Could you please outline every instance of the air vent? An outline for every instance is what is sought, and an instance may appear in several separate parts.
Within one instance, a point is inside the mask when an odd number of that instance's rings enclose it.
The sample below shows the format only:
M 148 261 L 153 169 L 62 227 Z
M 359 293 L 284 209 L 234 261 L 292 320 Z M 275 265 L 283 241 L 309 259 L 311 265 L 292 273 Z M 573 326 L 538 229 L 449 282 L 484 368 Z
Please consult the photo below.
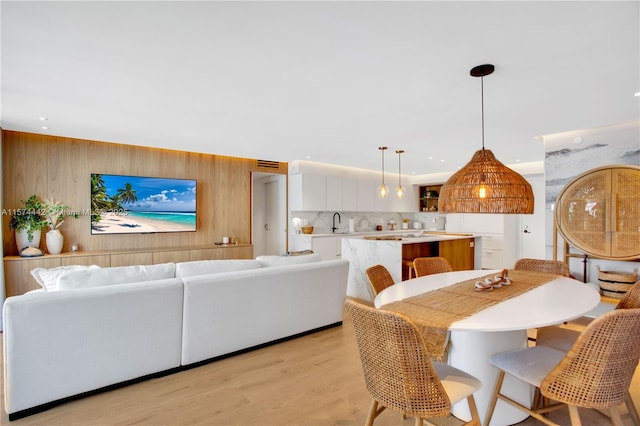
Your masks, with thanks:
M 276 161 L 262 160 L 257 160 L 257 164 L 256 164 L 258 168 L 269 169 L 280 169 L 280 163 Z

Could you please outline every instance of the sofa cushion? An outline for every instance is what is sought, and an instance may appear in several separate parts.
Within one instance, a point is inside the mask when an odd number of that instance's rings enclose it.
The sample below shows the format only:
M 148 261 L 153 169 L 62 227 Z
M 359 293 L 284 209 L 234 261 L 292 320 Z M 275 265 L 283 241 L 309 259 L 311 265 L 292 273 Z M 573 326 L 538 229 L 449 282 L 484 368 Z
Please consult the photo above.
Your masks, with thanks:
M 46 291 L 53 291 L 57 290 L 57 281 L 59 276 L 66 273 L 90 269 L 96 269 L 100 267 L 97 265 L 68 265 L 70 266 L 65 266 L 50 268 L 36 268 L 31 270 L 30 273 L 39 285 Z
M 255 259 L 259 261 L 262 267 L 279 266 L 299 264 L 309 263 L 314 262 L 318 262 L 322 259 L 319 253 L 313 253 L 305 255 L 297 256 L 287 256 L 267 255 L 259 256 Z
M 159 280 L 175 277 L 175 263 L 171 262 L 169 263 L 150 265 L 135 265 L 131 266 L 89 269 L 62 274 L 58 279 L 57 284 L 57 290 L 69 290 L 83 288 L 97 287 L 110 285 Z
M 215 273 L 230 272 L 244 270 L 257 269 L 261 267 L 261 263 L 256 260 L 248 259 L 232 259 L 230 260 L 207 260 L 199 261 L 181 262 L 176 264 L 176 278 L 182 278 L 192 276 L 203 275 Z

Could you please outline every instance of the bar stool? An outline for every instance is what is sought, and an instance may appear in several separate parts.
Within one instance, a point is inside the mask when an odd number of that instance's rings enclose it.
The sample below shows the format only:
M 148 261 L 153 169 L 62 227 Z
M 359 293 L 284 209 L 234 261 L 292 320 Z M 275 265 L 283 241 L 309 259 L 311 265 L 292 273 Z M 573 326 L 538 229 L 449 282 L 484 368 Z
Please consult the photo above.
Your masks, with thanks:
M 408 280 L 414 278 L 415 274 L 414 261 L 410 259 L 403 259 L 402 261 L 402 265 L 408 268 L 409 272 Z

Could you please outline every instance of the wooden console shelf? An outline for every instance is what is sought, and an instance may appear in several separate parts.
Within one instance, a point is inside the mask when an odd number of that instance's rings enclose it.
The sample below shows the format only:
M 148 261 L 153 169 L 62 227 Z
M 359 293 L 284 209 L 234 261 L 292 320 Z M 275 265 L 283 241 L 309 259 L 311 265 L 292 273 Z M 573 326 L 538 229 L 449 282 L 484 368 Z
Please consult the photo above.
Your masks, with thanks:
M 126 266 L 138 264 L 155 264 L 171 262 L 179 262 L 203 260 L 238 259 L 253 259 L 253 246 L 249 244 L 223 244 L 225 245 L 156 248 L 144 249 L 129 249 L 102 251 L 72 252 L 34 257 L 8 256 L 4 258 L 5 289 L 7 297 L 23 294 L 31 290 L 40 288 L 36 281 L 30 275 L 31 270 L 37 268 L 51 268 L 72 265 L 97 265 L 101 267 Z

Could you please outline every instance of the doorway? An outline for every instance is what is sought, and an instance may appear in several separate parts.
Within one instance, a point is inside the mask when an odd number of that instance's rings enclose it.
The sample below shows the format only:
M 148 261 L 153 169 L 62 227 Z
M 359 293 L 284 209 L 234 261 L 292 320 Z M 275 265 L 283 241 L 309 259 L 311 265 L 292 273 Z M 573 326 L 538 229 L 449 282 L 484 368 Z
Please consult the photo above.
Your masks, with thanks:
M 281 174 L 274 174 L 255 172 L 252 175 L 252 238 L 254 249 L 254 257 L 262 255 L 281 255 L 286 252 L 287 229 L 286 176 Z
M 531 184 L 534 195 L 534 214 L 530 215 L 518 215 L 518 242 L 519 258 L 528 258 L 545 259 L 545 221 L 546 217 L 545 206 L 545 186 L 544 175 L 536 175 L 534 176 L 527 176 L 527 180 Z

